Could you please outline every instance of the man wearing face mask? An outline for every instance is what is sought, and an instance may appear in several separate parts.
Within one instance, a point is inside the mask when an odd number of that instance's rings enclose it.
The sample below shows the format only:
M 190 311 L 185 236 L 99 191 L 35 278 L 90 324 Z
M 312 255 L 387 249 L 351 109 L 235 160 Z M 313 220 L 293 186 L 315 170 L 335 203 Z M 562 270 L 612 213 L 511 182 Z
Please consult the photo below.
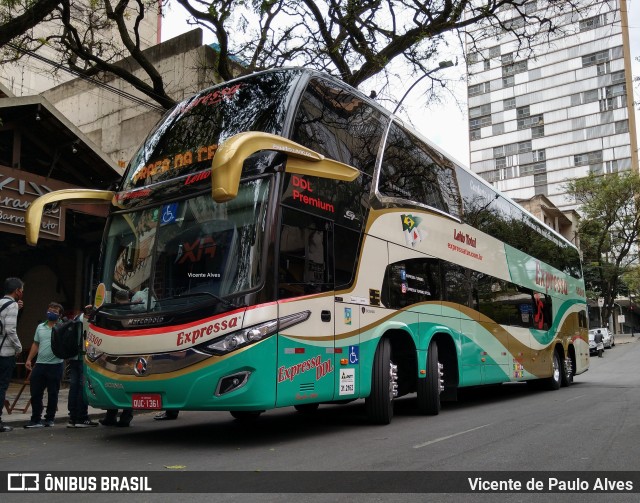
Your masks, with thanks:
M 51 302 L 48 307 L 46 315 L 47 321 L 39 325 L 36 330 L 33 343 L 24 366 L 31 371 L 30 381 L 32 412 L 31 420 L 24 428 L 53 427 L 57 407 L 59 390 L 64 368 L 64 363 L 62 359 L 56 357 L 51 350 L 52 328 L 62 316 L 63 308 L 59 303 Z M 46 388 L 48 397 L 44 421 L 40 421 L 43 410 L 43 395 Z M 37 359 L 34 367 L 31 363 L 37 352 Z

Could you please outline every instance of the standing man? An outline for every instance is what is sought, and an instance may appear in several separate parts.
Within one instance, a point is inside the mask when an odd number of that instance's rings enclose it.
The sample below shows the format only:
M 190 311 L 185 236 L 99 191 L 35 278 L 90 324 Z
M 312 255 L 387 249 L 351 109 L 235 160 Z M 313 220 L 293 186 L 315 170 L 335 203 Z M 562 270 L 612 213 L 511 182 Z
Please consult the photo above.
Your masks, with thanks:
M 50 427 L 54 426 L 54 421 L 57 408 L 59 390 L 64 368 L 64 361 L 53 354 L 51 347 L 52 329 L 62 315 L 63 309 L 59 303 L 51 302 L 46 313 L 47 321 L 39 325 L 36 330 L 33 343 L 26 361 L 25 365 L 28 370 L 32 370 L 30 380 L 32 411 L 31 421 L 24 428 L 33 428 Z M 43 397 L 46 388 L 48 398 L 44 422 L 40 422 L 43 409 Z M 32 361 L 37 352 L 36 364 L 32 367 Z
M 598 354 L 598 357 L 602 358 L 604 350 L 603 337 L 601 330 L 597 330 L 594 336 L 594 340 Z
M 20 279 L 14 277 L 5 279 L 4 286 L 4 296 L 0 301 L 0 319 L 2 330 L 0 344 L 0 432 L 10 432 L 12 428 L 2 423 L 1 416 L 6 396 L 6 392 L 9 386 L 10 382 L 16 362 L 16 356 L 22 352 L 22 346 L 17 334 L 17 319 L 19 310 L 23 307 L 22 297 L 24 284 Z

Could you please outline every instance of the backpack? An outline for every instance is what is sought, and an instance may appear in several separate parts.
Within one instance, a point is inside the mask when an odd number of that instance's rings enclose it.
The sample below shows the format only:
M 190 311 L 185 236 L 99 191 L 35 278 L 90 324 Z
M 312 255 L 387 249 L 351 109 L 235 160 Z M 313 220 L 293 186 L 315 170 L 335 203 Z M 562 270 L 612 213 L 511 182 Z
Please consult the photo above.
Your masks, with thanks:
M 0 344 L 0 350 L 4 344 L 6 338 L 6 334 L 4 334 L 4 326 L 2 321 L 2 317 L 0 317 L 0 335 L 4 336 L 3 337 L 2 340 Z M 14 302 L 16 301 L 12 300 L 11 300 L 6 302 L 1 306 L 0 307 L 0 313 L 6 308 Z
M 73 319 L 55 325 L 52 329 L 51 344 L 51 348 L 54 355 L 61 359 L 66 359 L 73 358 L 79 355 L 82 351 L 83 331 L 83 323 L 81 319 Z

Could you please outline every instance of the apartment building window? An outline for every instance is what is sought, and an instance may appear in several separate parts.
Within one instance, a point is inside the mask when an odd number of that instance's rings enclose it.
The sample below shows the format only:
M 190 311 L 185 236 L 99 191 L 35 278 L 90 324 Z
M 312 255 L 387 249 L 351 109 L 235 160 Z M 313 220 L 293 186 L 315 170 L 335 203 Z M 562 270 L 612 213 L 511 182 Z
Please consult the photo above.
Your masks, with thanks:
M 536 163 L 531 163 L 520 166 L 520 176 L 526 176 L 534 174 L 534 175 L 539 176 L 540 174 L 544 174 L 546 178 L 546 162 L 534 162 Z
M 602 163 L 603 155 L 602 151 L 594 151 L 591 152 L 580 154 L 574 156 L 574 164 L 576 167 L 581 166 L 590 165 L 600 163 Z
M 601 99 L 599 103 L 600 105 L 600 112 L 604 112 L 613 110 L 621 107 L 618 98 L 610 98 L 608 99 Z
M 595 175 L 599 175 L 603 174 L 603 165 L 604 164 L 601 163 L 597 164 L 589 165 L 589 171 L 590 173 Z
M 476 63 L 480 61 L 480 54 L 476 51 L 472 52 L 470 52 L 467 56 L 467 62 L 468 64 L 472 64 Z
M 491 114 L 491 104 L 485 104 L 477 107 L 473 107 L 469 109 L 469 114 L 470 118 L 474 119 L 475 118 Z
M 629 131 L 628 120 L 621 120 L 623 121 L 619 121 L 615 122 L 615 134 L 627 133 Z
M 514 98 L 511 98 L 503 100 L 503 107 L 504 111 L 516 108 L 516 99 Z
M 607 63 L 602 63 L 597 65 L 597 74 L 598 76 L 605 75 L 605 74 L 610 73 L 610 62 L 605 62 Z
M 625 82 L 625 71 L 623 70 L 621 71 L 613 72 L 611 75 L 611 79 L 612 83 L 621 83 Z
M 484 70 L 490 70 L 490 61 L 491 60 L 488 59 L 484 60 Z
M 468 89 L 468 93 L 470 97 L 490 92 L 490 82 L 486 82 L 478 84 L 469 87 Z
M 470 130 L 470 139 L 471 141 L 481 139 L 481 131 L 480 129 L 476 129 L 474 130 Z
M 619 83 L 621 84 L 617 84 L 610 86 L 606 87 L 606 91 L 605 92 L 606 98 L 611 98 L 613 97 L 626 95 L 626 84 L 624 83 Z
M 544 124 L 539 126 L 531 127 L 531 131 L 532 139 L 540 138 L 545 136 Z
M 513 53 L 509 53 L 501 56 L 501 63 L 504 65 L 512 64 L 513 62 Z
M 589 54 L 582 57 L 582 64 L 583 68 L 591 66 L 610 60 L 609 50 L 605 50 L 594 53 Z
M 507 77 L 503 77 L 502 80 L 503 87 L 509 87 L 514 86 L 515 82 L 514 76 L 509 76 Z
M 500 56 L 501 52 L 501 48 L 498 44 L 498 46 L 494 46 L 490 48 L 488 54 L 489 58 L 496 58 Z
M 501 123 L 493 124 L 492 127 L 492 135 L 496 135 L 503 134 L 504 132 L 504 124 L 502 121 Z
M 533 160 L 534 162 L 543 161 L 545 160 L 545 150 L 543 149 L 539 149 L 541 150 L 534 151 L 532 152 L 533 156 Z
M 509 20 L 504 21 L 503 26 L 504 30 L 506 31 L 515 30 L 524 27 L 525 23 L 525 21 L 524 17 L 518 15 L 518 16 L 513 18 Z
M 502 77 L 506 77 L 527 71 L 528 67 L 528 63 L 526 59 L 522 61 L 519 61 L 512 64 L 504 65 L 502 68 Z
M 488 171 L 480 173 L 479 172 L 479 176 L 480 176 L 488 182 L 491 183 L 497 181 L 499 178 L 499 171 L 497 170 L 490 170 L 492 171 Z
M 539 114 L 541 115 L 536 115 L 528 117 L 522 119 L 518 119 L 517 124 L 517 129 L 520 130 L 526 129 L 538 126 L 544 123 L 543 115 Z
M 504 180 L 517 177 L 517 172 L 516 167 L 512 166 L 508 167 L 507 167 L 500 170 L 500 180 Z
M 611 160 L 613 161 L 608 161 L 604 163 L 604 169 L 606 173 L 614 173 L 618 172 L 619 169 L 617 160 Z
M 523 106 L 525 107 L 521 107 L 517 108 L 517 118 L 520 119 L 531 116 L 530 115 L 530 107 L 528 106 Z
M 531 141 L 527 141 L 523 142 L 519 142 L 517 145 L 518 153 L 521 154 L 529 152 L 531 152 L 532 148 L 532 144 Z
M 597 28 L 606 24 L 606 15 L 599 15 L 580 21 L 579 24 L 579 31 L 583 32 Z
M 593 90 L 585 91 L 582 95 L 582 103 L 589 103 L 598 101 L 599 97 L 597 88 Z
M 470 130 L 481 129 L 479 128 L 485 127 L 491 125 L 491 116 L 489 115 L 490 116 L 485 116 L 473 119 L 470 119 L 469 123 L 470 127 Z
M 505 168 L 506 166 L 506 157 L 495 158 L 495 167 L 496 169 Z

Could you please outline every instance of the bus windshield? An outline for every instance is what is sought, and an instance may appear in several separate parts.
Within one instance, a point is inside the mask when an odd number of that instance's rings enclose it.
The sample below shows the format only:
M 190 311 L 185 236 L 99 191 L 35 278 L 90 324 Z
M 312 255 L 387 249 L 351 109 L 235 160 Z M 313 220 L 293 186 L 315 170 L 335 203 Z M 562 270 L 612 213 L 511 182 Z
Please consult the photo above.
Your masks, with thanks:
M 215 203 L 208 192 L 189 199 L 161 204 L 136 211 L 116 214 L 110 220 L 105 243 L 101 282 L 106 286 L 105 309 L 117 309 L 120 302 L 126 310 L 163 312 L 175 310 L 200 301 L 226 302 L 223 297 L 253 289 L 262 282 L 261 256 L 271 178 L 260 178 L 241 183 L 237 198 L 226 203 Z
M 291 94 L 300 75 L 298 71 L 275 71 L 258 74 L 238 81 L 232 81 L 201 92 L 177 105 L 152 131 L 132 159 L 123 179 L 121 190 L 125 191 L 174 179 L 178 177 L 198 172 L 211 167 L 213 157 L 219 145 L 232 136 L 247 131 L 256 131 L 274 134 L 282 134 Z

